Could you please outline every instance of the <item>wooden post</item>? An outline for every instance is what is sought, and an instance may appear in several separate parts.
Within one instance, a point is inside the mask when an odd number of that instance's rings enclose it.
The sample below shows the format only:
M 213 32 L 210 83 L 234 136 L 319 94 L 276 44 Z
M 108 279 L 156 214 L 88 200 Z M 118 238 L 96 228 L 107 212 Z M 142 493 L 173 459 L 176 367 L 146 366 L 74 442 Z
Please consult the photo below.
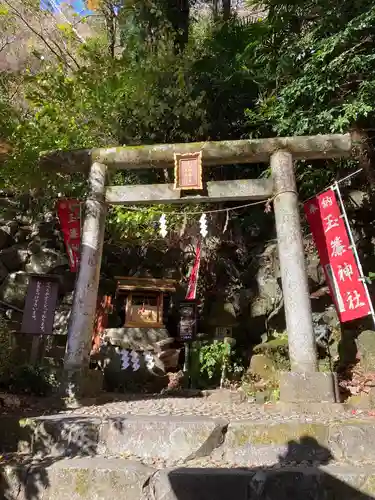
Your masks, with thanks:
M 297 194 L 294 174 L 292 154 L 286 151 L 278 151 L 271 156 L 271 168 L 273 176 L 275 193 L 274 206 L 283 293 L 284 297 L 285 311 L 289 345 L 289 353 L 292 371 L 299 372 L 312 372 L 317 371 L 317 363 L 315 341 L 312 320 L 312 315 L 307 275 L 306 271 Z
M 315 337 L 312 320 L 312 315 L 300 221 L 298 202 L 293 166 L 293 158 L 290 152 L 281 150 L 271 155 L 271 167 L 275 188 L 274 206 L 281 274 L 291 367 L 291 372 L 280 373 L 280 399 L 284 402 L 290 403 L 311 402 L 336 402 L 338 393 L 337 380 L 334 373 L 318 373 Z
M 89 364 L 89 355 L 91 348 L 92 331 L 94 323 L 100 274 L 100 269 L 104 238 L 106 213 L 105 194 L 106 166 L 99 163 L 92 163 L 89 175 L 89 187 L 90 191 L 85 206 L 85 216 L 83 225 L 80 264 L 78 276 L 75 287 L 73 302 L 68 328 L 68 342 L 64 362 L 65 380 L 64 391 L 71 399 L 82 393 L 83 384 Z

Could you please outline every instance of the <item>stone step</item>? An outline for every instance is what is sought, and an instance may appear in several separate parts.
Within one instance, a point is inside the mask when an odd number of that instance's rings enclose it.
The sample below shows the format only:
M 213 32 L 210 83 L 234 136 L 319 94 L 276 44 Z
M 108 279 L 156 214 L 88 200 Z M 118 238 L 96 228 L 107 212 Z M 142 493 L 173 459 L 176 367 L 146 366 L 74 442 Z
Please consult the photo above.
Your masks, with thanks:
M 110 459 L 102 457 L 90 458 L 62 459 L 56 457 L 40 462 L 0 465 L 0 497 L 5 499 L 30 500 L 110 500 L 116 499 L 137 500 L 289 500 L 369 500 L 375 498 L 375 469 L 371 466 L 353 466 L 334 464 L 319 468 L 303 466 L 296 467 L 266 467 L 242 469 L 228 468 L 186 468 L 154 470 L 139 463 L 118 459 Z
M 281 461 L 288 463 L 325 463 L 331 459 L 350 464 L 364 463 L 375 464 L 375 447 L 369 443 L 375 443 L 375 418 L 336 420 L 322 422 L 291 419 L 287 421 L 235 421 L 230 423 L 225 420 L 202 417 L 152 416 L 131 416 L 98 418 L 82 417 L 74 417 L 61 414 L 52 416 L 40 417 L 28 420 L 17 430 L 13 429 L 9 436 L 12 440 L 12 446 L 8 443 L 7 451 L 31 452 L 40 456 L 111 456 L 134 457 L 147 462 L 153 459 L 161 460 L 165 464 L 170 465 L 209 455 L 222 462 L 244 466 L 272 465 Z
M 288 463 L 314 462 L 322 464 L 334 459 L 342 463 L 355 464 L 359 463 L 375 464 L 375 447 L 369 444 L 375 442 L 375 419 L 356 419 L 350 420 L 336 420 L 328 422 L 291 420 L 286 422 L 266 422 L 234 421 L 229 424 L 223 445 L 213 452 L 213 457 L 228 463 L 245 466 L 264 465 L 270 465 L 282 461 Z
M 17 445 L 18 451 L 31 453 L 41 456 L 55 456 L 110 455 L 148 459 L 156 458 L 171 463 L 189 460 L 197 457 L 210 455 L 214 450 L 223 443 L 228 422 L 224 420 L 201 417 L 154 416 L 150 417 L 140 416 L 132 416 L 100 418 L 80 417 L 71 417 L 64 415 L 56 415 L 34 418 L 23 422 L 21 439 Z

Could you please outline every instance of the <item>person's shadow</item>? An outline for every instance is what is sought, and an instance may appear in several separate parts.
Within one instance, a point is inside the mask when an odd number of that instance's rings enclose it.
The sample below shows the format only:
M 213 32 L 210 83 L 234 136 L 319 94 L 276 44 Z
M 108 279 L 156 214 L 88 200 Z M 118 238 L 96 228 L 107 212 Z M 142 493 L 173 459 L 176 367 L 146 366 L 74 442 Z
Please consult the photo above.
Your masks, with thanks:
M 373 500 L 375 497 L 367 493 L 372 486 L 375 492 L 375 467 L 358 467 L 347 465 L 330 463 L 335 459 L 329 449 L 322 446 L 313 438 L 306 436 L 297 441 L 289 441 L 286 454 L 279 457 L 279 462 L 272 466 L 249 468 L 181 468 L 168 471 L 161 471 L 152 477 L 148 486 L 152 498 L 163 498 L 163 500 Z

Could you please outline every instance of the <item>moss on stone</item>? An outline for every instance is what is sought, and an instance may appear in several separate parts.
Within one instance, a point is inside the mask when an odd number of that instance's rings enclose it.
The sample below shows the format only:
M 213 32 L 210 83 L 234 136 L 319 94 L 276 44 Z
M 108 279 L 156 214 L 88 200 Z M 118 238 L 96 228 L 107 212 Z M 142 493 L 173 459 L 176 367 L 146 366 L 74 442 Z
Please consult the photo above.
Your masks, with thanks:
M 371 497 L 375 496 L 375 474 L 370 474 L 364 484 L 361 488 L 361 493 L 369 495 L 371 495 Z
M 75 472 L 75 489 L 76 493 L 82 497 L 88 496 L 90 485 L 89 471 L 84 469 L 80 469 Z
M 312 437 L 322 444 L 326 444 L 328 440 L 328 426 L 321 424 L 294 423 L 292 424 L 280 424 L 268 426 L 260 425 L 239 426 L 232 431 L 227 439 L 234 445 L 241 447 L 247 444 L 258 445 L 279 445 L 286 444 L 290 441 L 294 440 L 298 440 L 303 437 Z

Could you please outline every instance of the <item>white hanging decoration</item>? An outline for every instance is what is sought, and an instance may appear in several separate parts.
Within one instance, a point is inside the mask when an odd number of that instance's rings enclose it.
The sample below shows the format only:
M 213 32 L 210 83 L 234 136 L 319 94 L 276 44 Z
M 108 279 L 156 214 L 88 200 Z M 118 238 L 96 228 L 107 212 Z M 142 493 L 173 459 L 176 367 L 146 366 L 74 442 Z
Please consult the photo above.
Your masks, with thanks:
M 132 350 L 130 354 L 130 358 L 131 357 L 133 371 L 136 371 L 140 369 L 140 364 L 139 355 L 136 351 Z
M 201 234 L 203 238 L 207 236 L 208 233 L 207 228 L 207 219 L 205 213 L 203 213 L 200 218 L 199 223 L 200 221 L 200 234 Z
M 145 365 L 146 363 L 146 368 L 151 371 L 154 367 L 155 365 L 154 356 L 150 353 L 145 353 L 144 355 Z
M 159 232 L 162 237 L 165 238 L 168 232 L 167 229 L 167 224 L 166 215 L 163 213 L 160 218 L 159 221 L 160 228 Z
M 121 369 L 125 370 L 129 368 L 130 364 L 129 354 L 128 350 L 124 349 L 122 349 L 120 354 L 121 358 Z
M 226 213 L 226 217 L 225 224 L 223 229 L 223 233 L 225 233 L 228 227 L 229 219 L 229 210 L 227 210 Z

